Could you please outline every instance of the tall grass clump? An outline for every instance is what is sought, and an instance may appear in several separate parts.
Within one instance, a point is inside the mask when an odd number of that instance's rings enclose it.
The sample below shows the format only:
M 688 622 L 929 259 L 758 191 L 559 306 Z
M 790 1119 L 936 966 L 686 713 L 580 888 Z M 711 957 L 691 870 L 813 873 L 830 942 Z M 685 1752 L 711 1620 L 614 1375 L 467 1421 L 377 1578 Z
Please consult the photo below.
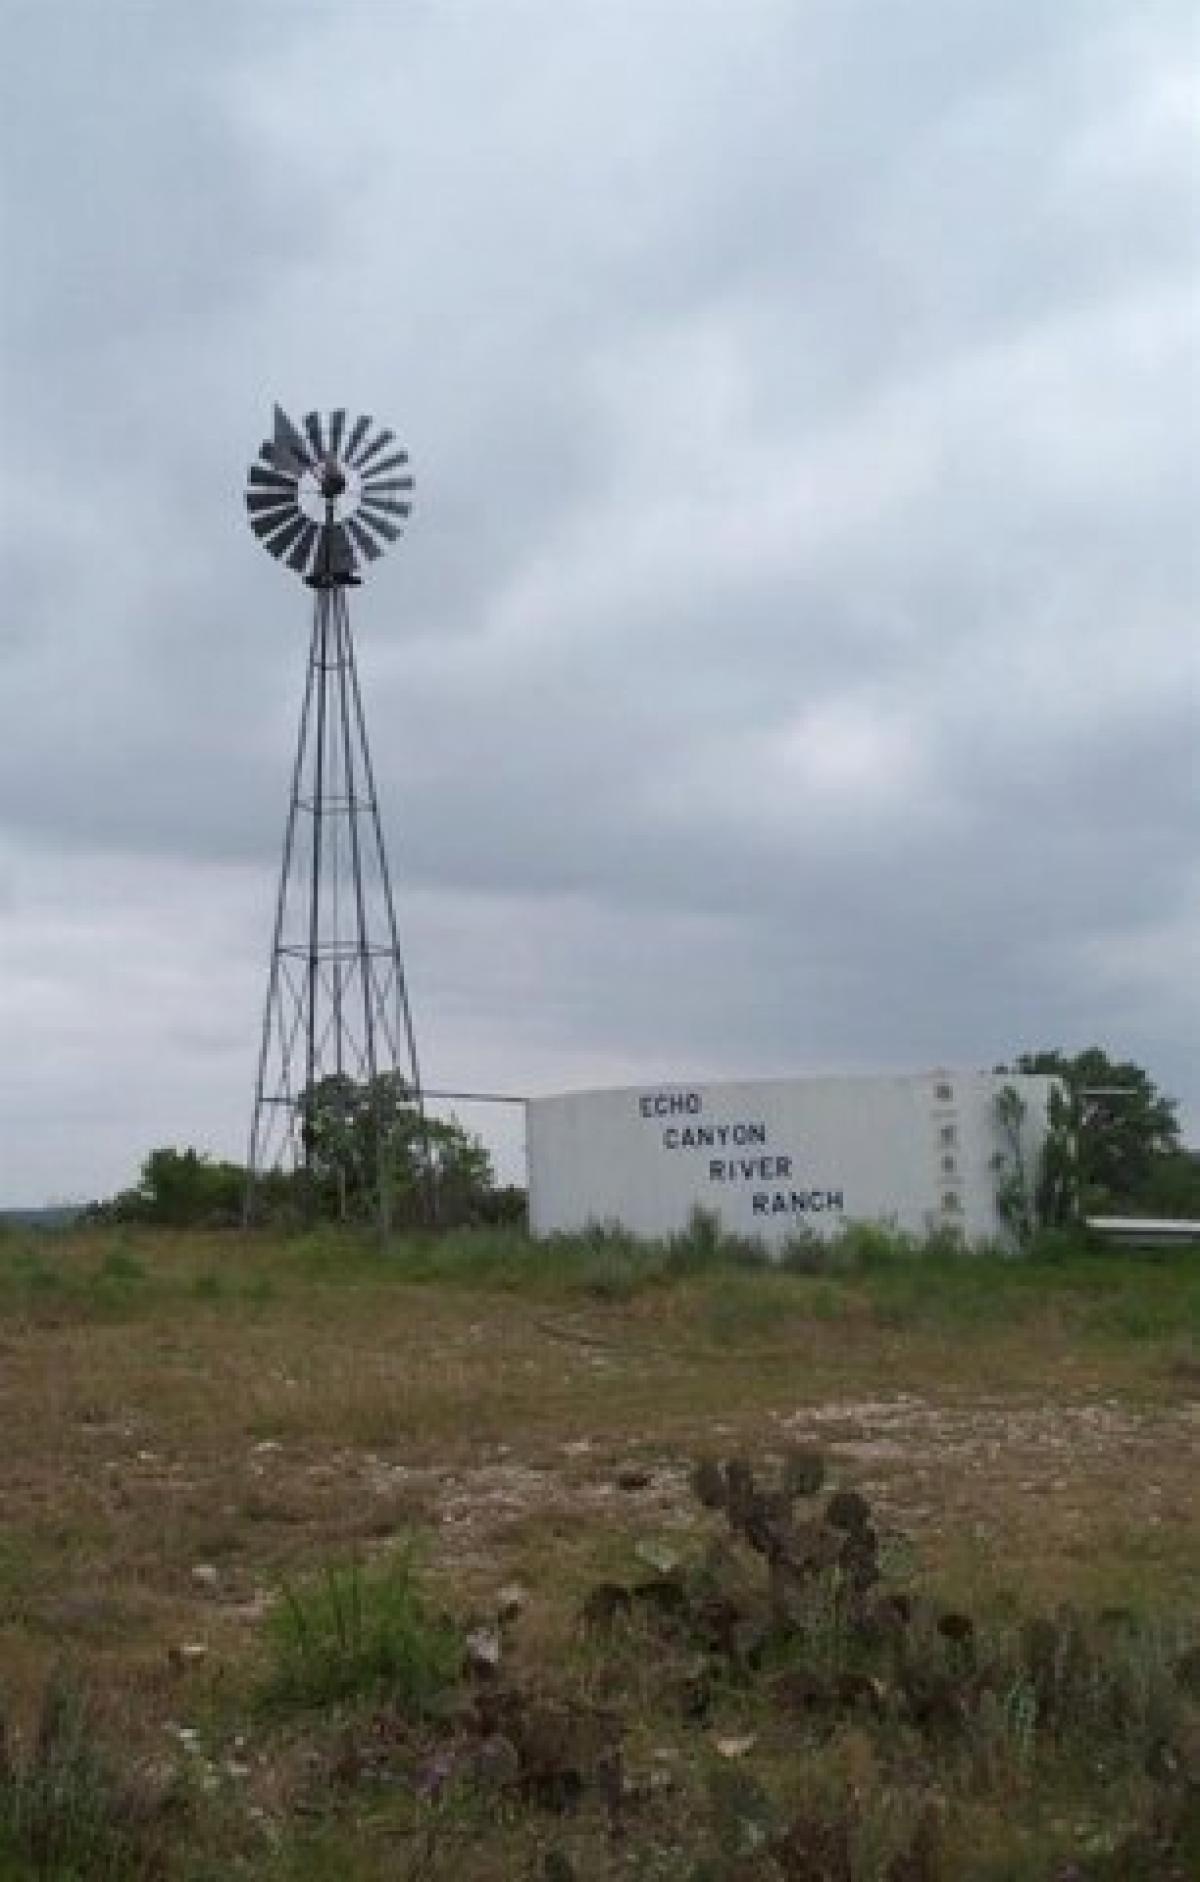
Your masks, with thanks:
M 691 1212 L 686 1228 L 668 1237 L 665 1252 L 665 1271 L 672 1276 L 694 1275 L 727 1268 L 762 1269 L 769 1264 L 769 1256 L 761 1240 L 724 1229 L 715 1213 L 697 1207 Z
M 459 1675 L 464 1649 L 460 1632 L 448 1618 L 432 1609 L 422 1588 L 411 1548 L 396 1556 L 370 1565 L 329 1566 L 322 1575 L 300 1584 L 285 1585 L 267 1626 L 271 1665 L 260 1695 L 268 1709 L 315 1709 L 357 1699 L 384 1698 L 406 1714 L 419 1718 L 433 1712 Z

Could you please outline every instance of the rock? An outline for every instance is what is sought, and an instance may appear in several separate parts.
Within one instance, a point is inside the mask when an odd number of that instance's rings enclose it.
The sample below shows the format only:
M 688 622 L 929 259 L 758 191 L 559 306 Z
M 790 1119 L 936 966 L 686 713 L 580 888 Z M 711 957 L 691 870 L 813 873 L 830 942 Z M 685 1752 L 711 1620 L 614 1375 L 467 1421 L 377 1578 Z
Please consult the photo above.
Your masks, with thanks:
M 753 1733 L 724 1736 L 715 1740 L 715 1749 L 722 1758 L 729 1760 L 735 1760 L 746 1756 L 754 1747 L 757 1741 L 757 1735 Z
M 679 1553 L 668 1545 L 652 1540 L 643 1540 L 634 1545 L 634 1553 L 637 1558 L 653 1569 L 660 1575 L 669 1575 L 678 1567 L 680 1560 Z
M 207 1645 L 202 1642 L 185 1642 L 174 1645 L 168 1649 L 168 1660 L 173 1670 L 181 1673 L 199 1664 L 206 1658 L 208 1651 Z
M 503 1624 L 510 1624 L 516 1621 L 524 1611 L 528 1604 L 528 1594 L 526 1589 L 517 1583 L 509 1583 L 499 1591 L 496 1598 L 496 1611 L 498 1620 Z
M 500 1636 L 495 1628 L 480 1626 L 468 1633 L 465 1640 L 467 1669 L 478 1677 L 493 1677 L 499 1669 L 502 1650 Z
M 218 1569 L 212 1563 L 197 1563 L 191 1570 L 191 1581 L 198 1587 L 211 1590 L 218 1588 L 220 1579 Z

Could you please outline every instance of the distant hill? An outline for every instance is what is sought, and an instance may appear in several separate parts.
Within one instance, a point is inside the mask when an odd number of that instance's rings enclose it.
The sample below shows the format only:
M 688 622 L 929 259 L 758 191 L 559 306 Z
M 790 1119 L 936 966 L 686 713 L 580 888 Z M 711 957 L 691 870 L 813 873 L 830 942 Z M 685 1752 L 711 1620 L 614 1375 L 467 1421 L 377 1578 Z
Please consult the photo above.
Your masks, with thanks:
M 83 1212 L 84 1204 L 65 1204 L 30 1208 L 0 1208 L 0 1226 L 54 1229 L 71 1226 Z

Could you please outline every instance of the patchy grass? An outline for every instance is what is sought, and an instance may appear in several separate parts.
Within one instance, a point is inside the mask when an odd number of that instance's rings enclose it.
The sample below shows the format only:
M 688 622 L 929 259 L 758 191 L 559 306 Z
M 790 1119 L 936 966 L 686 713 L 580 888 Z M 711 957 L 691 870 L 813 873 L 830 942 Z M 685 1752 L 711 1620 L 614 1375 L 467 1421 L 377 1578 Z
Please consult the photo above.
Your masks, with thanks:
M 1178 1630 L 1196 1605 L 1200 1526 L 1194 1487 L 1200 1274 L 1193 1259 L 1103 1253 L 1060 1241 L 1019 1262 L 862 1233 L 828 1249 L 798 1242 L 777 1270 L 703 1227 L 650 1248 L 608 1233 L 537 1246 L 508 1230 L 403 1239 L 387 1251 L 352 1235 L 10 1233 L 0 1238 L 0 1498 L 0 1711 L 9 1722 L 10 1769 L 28 1774 L 47 1682 L 60 1660 L 105 1704 L 86 1741 L 107 1770 L 185 1786 L 189 1824 L 138 1834 L 137 1855 L 174 1882 L 235 1875 L 525 1882 L 560 1855 L 580 1877 L 698 1878 L 701 1858 L 776 1881 L 783 1858 L 743 1849 L 761 1806 L 781 1837 L 810 1802 L 809 1842 L 841 1836 L 852 1882 L 878 1877 L 918 1838 L 927 1791 L 948 1797 L 939 1859 L 952 1882 L 1047 1882 L 1070 1861 L 1086 1879 L 1172 1873 L 1103 1847 L 1114 1817 L 1153 1838 L 1165 1780 L 1151 1774 Z M 579 1616 L 595 1584 L 652 1577 L 637 1547 L 689 1564 L 705 1556 L 713 1527 L 689 1489 L 696 1455 L 743 1453 L 767 1467 L 796 1444 L 818 1446 L 838 1487 L 869 1498 L 885 1567 L 924 1599 L 967 1612 L 1004 1674 L 982 1696 L 951 1757 L 930 1764 L 905 1721 L 784 1720 L 757 1682 L 720 1668 L 709 1717 L 689 1721 L 672 1698 L 696 1653 L 641 1617 L 597 1640 Z M 435 1657 L 410 1690 L 447 1693 L 449 1708 L 404 1702 L 406 1653 L 445 1608 L 469 1629 L 515 1580 L 525 1603 L 504 1634 L 504 1688 L 517 1684 L 549 1737 L 583 1732 L 587 1783 L 564 1815 L 483 1764 L 442 1766 L 479 1694 Z M 1048 1700 L 1019 1656 L 1022 1626 L 1068 1606 L 1094 1625 L 1104 1608 L 1129 1610 L 1097 1671 L 1070 1689 L 1081 1735 L 1048 1736 Z M 613 1827 L 612 1717 L 630 1790 Z M 427 1537 L 427 1568 L 416 1580 L 404 1552 L 415 1530 Z M 293 1699 L 264 1714 L 257 1701 L 274 1679 Z M 726 1758 L 715 1743 L 754 1735 L 754 1749 Z M 0 1873 L 35 1874 L 26 1844 Z

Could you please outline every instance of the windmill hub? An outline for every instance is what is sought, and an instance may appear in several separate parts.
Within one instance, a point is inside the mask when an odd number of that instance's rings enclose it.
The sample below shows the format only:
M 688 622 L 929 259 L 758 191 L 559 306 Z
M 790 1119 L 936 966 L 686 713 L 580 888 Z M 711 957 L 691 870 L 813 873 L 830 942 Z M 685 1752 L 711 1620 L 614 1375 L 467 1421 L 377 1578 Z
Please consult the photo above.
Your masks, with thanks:
M 299 427 L 276 405 L 273 436 L 263 443 L 249 473 L 246 500 L 251 526 L 266 548 L 313 586 L 350 585 L 358 581 L 362 560 L 373 561 L 398 537 L 411 508 L 412 478 L 408 471 L 408 455 L 388 429 L 379 429 L 367 414 L 349 423 L 345 408 L 328 414 L 308 413 Z

